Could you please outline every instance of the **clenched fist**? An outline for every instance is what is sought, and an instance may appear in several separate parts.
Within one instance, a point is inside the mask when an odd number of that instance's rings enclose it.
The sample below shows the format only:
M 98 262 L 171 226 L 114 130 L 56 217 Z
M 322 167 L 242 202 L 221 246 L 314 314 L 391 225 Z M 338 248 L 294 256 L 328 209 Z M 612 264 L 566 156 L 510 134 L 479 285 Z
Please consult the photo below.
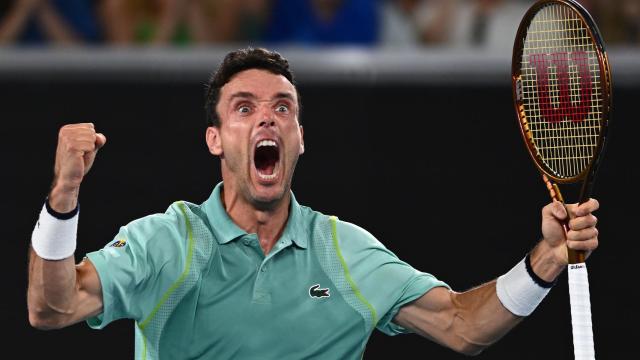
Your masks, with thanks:
M 96 132 L 93 123 L 67 124 L 60 129 L 56 154 L 54 173 L 54 181 L 49 200 L 52 207 L 55 211 L 66 212 L 71 211 L 75 206 L 80 185 L 84 177 L 90 169 L 95 159 L 97 152 L 106 142 L 106 137 L 102 134 Z
M 558 263 L 565 264 L 569 261 L 567 255 L 567 248 L 580 251 L 585 251 L 587 256 L 598 247 L 598 240 L 597 219 L 592 213 L 599 209 L 599 202 L 594 199 L 590 199 L 582 204 L 567 204 L 566 207 L 556 201 L 544 207 L 542 213 L 542 231 L 544 239 L 548 246 L 554 251 Z M 568 232 L 565 233 L 564 225 L 569 218 L 568 225 Z

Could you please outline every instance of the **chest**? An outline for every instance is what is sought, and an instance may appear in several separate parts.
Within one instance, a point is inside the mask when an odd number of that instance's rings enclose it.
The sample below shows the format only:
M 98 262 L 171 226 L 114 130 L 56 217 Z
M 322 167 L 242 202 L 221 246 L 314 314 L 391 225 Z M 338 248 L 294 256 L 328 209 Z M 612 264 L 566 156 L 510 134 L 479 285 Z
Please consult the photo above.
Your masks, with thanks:
M 361 315 L 348 304 L 320 265 L 312 249 L 303 249 L 293 245 L 282 247 L 276 246 L 268 256 L 264 256 L 255 238 L 247 237 L 219 247 L 212 256 L 210 265 L 202 274 L 192 296 L 176 309 L 176 318 L 191 319 L 191 323 L 184 326 L 180 337 L 190 334 L 182 343 L 189 343 L 188 351 L 194 355 L 209 353 L 237 355 L 262 353 L 266 358 L 297 354 L 305 358 L 315 351 L 329 348 L 351 354 L 357 354 L 369 335 Z

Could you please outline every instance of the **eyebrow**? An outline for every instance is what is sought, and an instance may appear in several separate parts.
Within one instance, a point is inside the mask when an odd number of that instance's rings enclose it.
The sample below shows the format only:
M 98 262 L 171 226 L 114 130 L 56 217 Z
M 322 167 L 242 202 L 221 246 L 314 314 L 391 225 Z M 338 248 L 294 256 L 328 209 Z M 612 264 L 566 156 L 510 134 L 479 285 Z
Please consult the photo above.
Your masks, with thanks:
M 256 97 L 253 93 L 249 92 L 240 91 L 235 93 L 230 96 L 229 101 L 230 101 L 236 98 L 245 98 L 256 99 Z
M 280 92 L 279 94 L 278 92 L 274 98 L 275 99 L 288 99 L 292 101 L 295 101 L 294 97 L 291 93 L 285 92 Z
M 235 93 L 230 96 L 229 101 L 231 101 L 237 98 L 246 98 L 250 99 L 255 100 L 257 99 L 256 95 L 250 92 L 242 91 L 240 91 Z M 272 98 L 275 99 L 288 99 L 292 101 L 295 101 L 294 97 L 291 93 L 285 92 L 279 92 Z

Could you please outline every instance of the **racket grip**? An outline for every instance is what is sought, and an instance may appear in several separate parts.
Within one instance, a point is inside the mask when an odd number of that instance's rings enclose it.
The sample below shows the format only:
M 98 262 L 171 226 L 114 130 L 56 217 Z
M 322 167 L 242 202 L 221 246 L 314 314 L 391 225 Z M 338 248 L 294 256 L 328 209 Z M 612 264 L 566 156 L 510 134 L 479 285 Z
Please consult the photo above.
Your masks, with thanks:
M 552 182 L 544 173 L 542 176 L 551 197 L 553 199 L 560 202 L 564 205 L 565 203 L 561 192 L 557 184 Z M 586 256 L 586 252 L 584 251 L 568 249 L 568 260 L 569 264 L 580 264 L 585 262 Z M 568 224 L 564 224 L 565 233 L 569 232 Z
M 592 328 L 591 309 L 587 268 L 585 263 L 568 264 L 568 274 L 572 327 L 574 351 L 575 360 L 595 360 L 595 354 Z
M 580 264 L 585 262 L 586 257 L 586 253 L 587 252 L 578 250 L 568 249 L 568 260 L 569 264 Z

